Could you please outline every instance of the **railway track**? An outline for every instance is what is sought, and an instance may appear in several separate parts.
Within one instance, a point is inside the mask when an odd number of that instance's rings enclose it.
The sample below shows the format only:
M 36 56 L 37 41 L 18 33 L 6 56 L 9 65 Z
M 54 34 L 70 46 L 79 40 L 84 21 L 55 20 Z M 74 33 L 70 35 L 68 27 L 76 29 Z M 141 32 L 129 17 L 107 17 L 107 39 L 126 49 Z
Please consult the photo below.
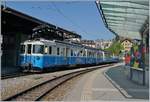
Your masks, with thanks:
M 90 72 L 99 68 L 110 66 L 113 64 L 109 64 L 107 65 L 103 65 L 98 67 L 92 68 L 88 68 L 84 70 L 73 72 L 72 72 L 68 74 L 63 75 L 50 80 L 44 82 L 34 86 L 26 90 L 16 94 L 5 99 L 2 100 L 5 101 L 38 101 L 42 99 L 43 97 L 44 96 L 54 89 L 60 85 L 73 78 L 82 74 Z
M 18 73 L 13 73 L 9 74 L 1 75 L 1 80 L 12 78 L 16 78 L 17 77 L 30 75 L 37 74 L 41 74 L 45 72 L 16 72 Z M 105 63 L 108 64 L 109 64 L 109 63 Z M 111 64 L 112 63 L 110 63 L 110 64 Z M 102 65 L 103 65 L 103 64 L 102 63 Z M 47 71 L 47 73 L 48 73 L 48 72 Z

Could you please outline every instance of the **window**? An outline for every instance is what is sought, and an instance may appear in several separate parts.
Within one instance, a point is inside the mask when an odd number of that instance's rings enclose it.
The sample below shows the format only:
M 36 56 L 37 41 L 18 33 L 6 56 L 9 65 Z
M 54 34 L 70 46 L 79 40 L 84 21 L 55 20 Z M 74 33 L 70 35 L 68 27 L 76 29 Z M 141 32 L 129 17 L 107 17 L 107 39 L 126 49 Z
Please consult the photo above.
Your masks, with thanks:
M 73 50 L 71 48 L 71 56 L 73 56 Z
M 33 53 L 39 54 L 43 54 L 44 50 L 44 46 L 42 45 L 33 45 Z
M 91 57 L 91 52 L 89 52 L 89 57 Z
M 50 45 L 49 50 L 49 54 L 52 54 L 52 47 Z
M 86 51 L 84 51 L 83 54 L 83 56 L 86 56 Z
M 65 54 L 66 49 L 65 51 L 65 48 L 63 48 L 63 56 L 67 56 Z
M 25 45 L 21 45 L 20 53 L 21 51 L 21 53 L 25 53 Z
M 63 48 L 60 48 L 60 55 L 63 56 Z
M 49 47 L 45 46 L 44 53 L 47 54 L 48 54 L 48 48 Z
M 80 55 L 78 56 L 82 57 L 83 55 L 83 51 L 80 51 Z
M 27 47 L 27 53 L 30 54 L 31 54 L 31 46 L 32 48 L 31 44 L 28 44 Z
M 57 50 L 57 55 L 61 54 L 59 53 L 60 49 L 58 47 Z

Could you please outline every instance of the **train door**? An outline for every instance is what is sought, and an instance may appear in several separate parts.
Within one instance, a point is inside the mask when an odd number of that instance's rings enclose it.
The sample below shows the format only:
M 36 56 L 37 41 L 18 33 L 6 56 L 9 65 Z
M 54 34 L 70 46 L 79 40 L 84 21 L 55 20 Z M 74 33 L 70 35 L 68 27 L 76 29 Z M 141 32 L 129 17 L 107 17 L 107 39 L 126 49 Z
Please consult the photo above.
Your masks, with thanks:
M 27 44 L 27 52 L 25 54 L 25 61 L 26 59 L 25 63 L 26 62 L 29 64 L 31 64 L 31 55 L 32 51 L 31 53 L 32 49 L 32 44 Z

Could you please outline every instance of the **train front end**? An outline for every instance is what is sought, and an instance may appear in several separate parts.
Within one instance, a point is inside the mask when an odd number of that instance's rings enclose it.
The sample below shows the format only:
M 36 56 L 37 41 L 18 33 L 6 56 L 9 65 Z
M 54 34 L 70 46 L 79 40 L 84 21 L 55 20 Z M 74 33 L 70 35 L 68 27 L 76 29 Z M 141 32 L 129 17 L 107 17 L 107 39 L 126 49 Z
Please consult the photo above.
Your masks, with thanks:
M 26 71 L 37 70 L 41 70 L 39 71 L 43 70 L 43 56 L 44 48 L 44 44 L 38 41 L 33 41 L 27 40 L 29 41 L 25 41 L 24 43 L 21 43 L 20 52 L 20 56 L 19 65 L 23 71 L 28 70 Z

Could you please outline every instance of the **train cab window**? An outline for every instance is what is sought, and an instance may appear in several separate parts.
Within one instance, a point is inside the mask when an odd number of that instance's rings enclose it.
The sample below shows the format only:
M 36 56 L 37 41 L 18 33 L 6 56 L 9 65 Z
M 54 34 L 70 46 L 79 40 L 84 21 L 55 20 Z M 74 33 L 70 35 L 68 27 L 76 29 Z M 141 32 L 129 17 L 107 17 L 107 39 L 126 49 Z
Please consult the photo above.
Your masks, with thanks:
M 61 49 L 57 48 L 57 55 L 60 55 L 60 50 Z
M 49 53 L 51 56 L 52 52 L 52 48 L 53 47 L 49 46 Z
M 20 53 L 23 53 L 21 54 L 25 53 L 25 45 L 21 45 Z
M 31 49 L 32 45 L 30 44 L 28 44 L 27 47 L 27 53 L 30 54 L 31 54 Z
M 33 45 L 33 53 L 39 54 L 43 54 L 44 50 L 44 45 Z

